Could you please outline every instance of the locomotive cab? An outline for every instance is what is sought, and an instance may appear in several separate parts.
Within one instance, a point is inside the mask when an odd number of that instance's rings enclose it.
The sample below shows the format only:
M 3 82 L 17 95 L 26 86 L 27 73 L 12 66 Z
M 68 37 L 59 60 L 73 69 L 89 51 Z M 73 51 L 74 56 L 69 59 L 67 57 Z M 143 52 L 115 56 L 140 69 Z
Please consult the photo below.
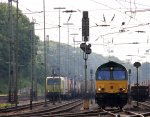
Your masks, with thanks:
M 117 63 L 111 61 L 109 62 L 104 64 L 98 67 L 97 71 L 96 72 L 96 90 L 95 99 L 99 107 L 103 108 L 108 107 L 118 107 L 122 109 L 123 106 L 126 105 L 127 101 L 128 93 L 127 95 L 128 91 L 127 71 L 125 67 Z

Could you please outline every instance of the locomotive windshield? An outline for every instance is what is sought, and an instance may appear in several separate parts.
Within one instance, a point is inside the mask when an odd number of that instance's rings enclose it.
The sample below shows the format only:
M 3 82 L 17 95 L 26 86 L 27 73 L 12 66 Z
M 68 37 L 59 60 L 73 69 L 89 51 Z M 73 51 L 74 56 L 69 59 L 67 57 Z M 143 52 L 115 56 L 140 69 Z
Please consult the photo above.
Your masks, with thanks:
M 122 80 L 126 79 L 125 75 L 126 77 L 125 72 L 126 71 L 113 71 L 113 79 L 116 80 Z
M 98 74 L 98 80 L 109 80 L 110 78 L 110 72 L 108 71 L 99 71 Z
M 60 79 L 56 78 L 58 79 L 54 78 L 55 79 L 51 78 L 49 79 L 47 79 L 47 85 L 59 85 L 60 83 Z
M 107 68 L 108 69 L 104 68 L 106 69 L 102 69 L 98 71 L 97 76 L 97 80 L 125 80 L 126 78 L 126 71 L 124 69 L 114 68 L 113 69 Z

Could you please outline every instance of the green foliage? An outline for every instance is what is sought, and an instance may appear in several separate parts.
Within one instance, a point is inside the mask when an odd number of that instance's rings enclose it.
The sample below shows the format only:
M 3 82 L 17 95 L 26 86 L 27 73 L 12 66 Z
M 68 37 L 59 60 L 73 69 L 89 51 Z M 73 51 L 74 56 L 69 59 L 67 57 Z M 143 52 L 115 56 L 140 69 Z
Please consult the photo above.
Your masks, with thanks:
M 7 83 L 8 85 L 8 80 L 6 78 L 2 77 L 0 77 L 0 94 L 4 94 L 4 93 L 8 92 L 8 86 Z
M 1 91 L 6 93 L 8 89 L 8 83 L 9 65 L 10 61 L 13 62 L 13 55 L 12 50 L 16 49 L 14 48 L 15 46 L 17 50 L 18 48 L 17 60 L 18 58 L 18 75 L 20 75 L 25 78 L 28 77 L 28 78 L 30 77 L 31 65 L 30 67 L 31 57 L 31 29 L 33 29 L 33 28 L 28 18 L 24 15 L 22 13 L 19 9 L 18 14 L 19 14 L 18 23 L 18 30 L 16 30 L 16 22 L 17 20 L 16 9 L 17 8 L 13 7 L 12 8 L 13 19 L 11 19 L 10 11 L 8 9 L 8 4 L 4 3 L 0 3 L 0 72 L 0 79 L 3 83 L 0 85 L 4 88 L 0 89 Z M 33 36 L 35 39 L 35 43 L 37 44 L 39 39 L 37 36 L 33 35 Z M 13 66 L 11 63 L 11 71 L 13 71 Z M 17 38 L 17 34 L 18 36 L 18 40 L 16 40 Z M 15 44 L 15 43 L 18 45 L 17 47 Z M 12 20 L 12 24 L 11 22 Z M 4 80 L 5 82 L 3 82 Z M 5 86 L 6 84 L 6 88 Z M 11 30 L 12 29 L 14 30 Z M 16 53 L 16 50 L 15 51 Z

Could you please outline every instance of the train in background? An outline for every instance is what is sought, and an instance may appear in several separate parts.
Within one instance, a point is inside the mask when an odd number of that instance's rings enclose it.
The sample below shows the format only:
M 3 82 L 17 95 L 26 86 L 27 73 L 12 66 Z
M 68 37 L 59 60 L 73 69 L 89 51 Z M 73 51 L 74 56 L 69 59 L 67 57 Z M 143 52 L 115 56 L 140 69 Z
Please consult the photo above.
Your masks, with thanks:
M 131 90 L 130 95 L 132 100 L 141 102 L 145 102 L 149 97 L 149 92 L 150 94 L 149 90 L 149 86 L 144 85 L 140 85 L 139 83 L 138 87 L 136 83 L 135 85 L 132 85 L 130 89 Z
M 59 97 L 67 98 L 65 97 L 71 95 L 69 94 L 70 90 L 70 85 L 67 85 L 71 82 L 66 80 L 68 79 L 65 77 L 47 77 L 46 80 L 46 90 L 47 92 L 46 96 L 50 101 L 54 100 L 58 100 Z
M 49 101 L 55 101 L 59 100 L 59 98 L 62 100 L 66 100 L 74 98 L 83 98 L 85 90 L 85 80 L 81 79 L 71 79 L 67 77 L 62 77 L 57 76 L 53 77 L 47 77 L 46 80 L 46 96 Z M 87 80 L 87 91 L 89 95 L 90 96 L 94 95 L 94 85 L 93 87 L 94 81 L 90 79 L 91 80 Z
M 95 74 L 95 78 L 96 82 L 95 87 L 96 92 L 95 93 L 95 100 L 99 107 L 103 108 L 104 110 L 107 107 L 117 107 L 121 109 L 127 104 L 128 96 L 128 74 L 126 68 L 122 65 L 118 63 L 111 61 L 108 62 L 103 64 L 98 67 Z
M 80 86 L 80 82 L 77 80 L 71 79 L 67 77 L 63 77 L 56 76 L 54 77 L 47 77 L 46 80 L 46 95 L 47 99 L 49 99 L 51 101 L 55 100 L 56 101 L 60 99 L 62 100 L 66 100 L 68 99 L 77 97 L 80 93 L 81 94 Z

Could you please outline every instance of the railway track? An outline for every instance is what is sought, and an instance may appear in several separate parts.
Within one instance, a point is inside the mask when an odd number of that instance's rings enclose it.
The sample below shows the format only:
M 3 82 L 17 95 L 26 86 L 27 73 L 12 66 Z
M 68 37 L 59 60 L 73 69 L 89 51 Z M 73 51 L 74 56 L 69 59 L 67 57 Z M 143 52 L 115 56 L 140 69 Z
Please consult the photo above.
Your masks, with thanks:
M 15 112 L 23 110 L 28 109 L 30 108 L 30 104 L 25 104 L 27 105 L 21 105 L 16 107 L 12 106 L 14 107 L 0 109 L 0 113 L 4 113 Z M 45 103 L 43 102 L 37 102 L 32 104 L 32 108 L 36 107 L 37 106 L 43 105 Z
M 121 110 L 112 110 L 114 109 L 110 110 L 104 110 L 101 109 L 97 110 L 90 110 L 82 112 L 72 113 L 67 113 L 55 114 L 50 115 L 52 116 L 48 115 L 41 116 L 43 117 L 49 117 L 53 116 L 53 117 L 55 116 L 60 117 L 58 116 L 65 117 L 145 117 L 145 115 L 137 113 L 131 111 Z
M 58 116 L 65 117 L 100 117 L 146 117 L 150 116 L 150 112 L 149 110 L 145 111 L 142 110 L 146 110 L 140 105 L 142 105 L 147 108 L 150 108 L 143 105 L 144 104 L 148 106 L 149 105 L 148 102 L 143 103 L 139 103 L 139 108 L 134 107 L 130 109 L 131 108 L 125 108 L 122 110 L 120 110 L 116 108 L 106 108 L 106 110 L 100 109 L 95 105 L 95 107 L 93 107 L 93 104 L 89 110 L 81 110 L 81 105 L 83 104 L 82 100 L 75 100 L 73 101 L 60 103 L 56 103 L 56 105 L 49 105 L 47 102 L 48 106 L 49 107 L 43 107 L 45 102 L 37 104 L 35 108 L 38 108 L 35 110 L 30 110 L 29 112 L 29 107 L 27 107 L 28 109 L 28 111 L 24 111 L 24 109 L 19 108 L 20 113 L 16 112 L 16 110 L 11 110 L 10 112 L 6 111 L 2 114 L 0 114 L 0 116 L 6 117 L 10 116 L 15 117 L 60 117 Z M 79 109 L 74 109 L 77 108 Z M 80 106 L 80 110 L 79 108 Z
M 17 107 L 13 106 L 5 108 L 1 108 L 0 111 L 0 113 L 5 113 L 18 111 L 28 109 L 30 108 L 30 102 L 29 104 L 30 100 L 31 99 L 29 99 L 25 97 L 23 98 L 22 99 L 19 103 Z M 38 97 L 38 101 L 33 101 L 32 103 L 32 107 L 35 107 L 43 104 L 44 102 L 43 97 Z
M 107 113 L 105 114 L 113 117 L 145 117 L 150 115 L 147 113 L 141 113 L 127 110 L 122 109 L 124 110 L 103 110 L 103 112 Z
M 37 117 L 46 116 L 50 116 L 57 113 L 63 113 L 69 111 L 74 108 L 81 105 L 82 104 L 81 100 L 74 100 L 76 101 L 67 102 L 69 103 L 64 103 L 60 105 L 54 105 L 53 107 L 51 106 L 52 107 L 41 108 L 41 109 L 39 108 L 38 110 L 34 110 L 29 112 L 24 112 L 19 114 L 17 113 L 9 113 L 8 115 L 8 112 L 6 116 L 6 114 L 1 115 L 4 117 L 9 117 L 7 116 L 16 117 L 29 117 L 33 116 L 31 117 L 35 116 Z

